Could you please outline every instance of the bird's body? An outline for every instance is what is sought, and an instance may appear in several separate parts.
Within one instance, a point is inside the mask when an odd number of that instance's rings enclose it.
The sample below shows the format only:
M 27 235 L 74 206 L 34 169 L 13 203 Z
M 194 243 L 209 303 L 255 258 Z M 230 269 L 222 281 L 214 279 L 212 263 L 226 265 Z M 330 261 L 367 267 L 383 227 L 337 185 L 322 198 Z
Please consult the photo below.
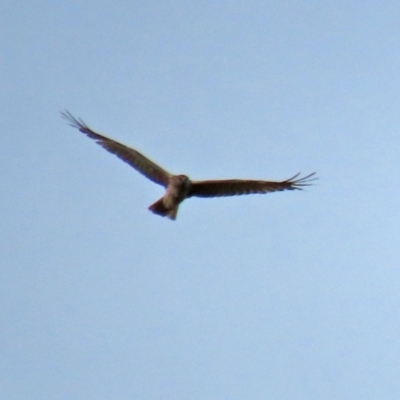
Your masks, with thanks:
M 169 180 L 166 192 L 163 197 L 149 207 L 152 212 L 161 216 L 167 216 L 171 219 L 176 219 L 179 204 L 186 198 L 188 197 L 191 185 L 191 181 L 187 176 L 183 175 L 174 175 Z
M 97 133 L 91 130 L 82 120 L 74 118 L 68 111 L 61 113 L 63 117 L 74 127 L 78 129 L 83 133 L 94 140 L 108 151 L 114 154 L 152 181 L 165 187 L 166 191 L 164 196 L 148 207 L 154 213 L 161 216 L 166 216 L 172 220 L 176 219 L 178 208 L 180 203 L 187 198 L 194 196 L 199 197 L 211 197 L 228 196 L 258 193 L 264 193 L 287 190 L 300 190 L 305 186 L 309 186 L 311 181 L 317 178 L 312 178 L 316 173 L 310 174 L 302 178 L 296 179 L 300 174 L 297 174 L 291 178 L 281 182 L 257 180 L 244 180 L 240 179 L 224 180 L 191 181 L 186 175 L 174 175 L 168 172 L 143 155 L 139 152 L 120 143 Z

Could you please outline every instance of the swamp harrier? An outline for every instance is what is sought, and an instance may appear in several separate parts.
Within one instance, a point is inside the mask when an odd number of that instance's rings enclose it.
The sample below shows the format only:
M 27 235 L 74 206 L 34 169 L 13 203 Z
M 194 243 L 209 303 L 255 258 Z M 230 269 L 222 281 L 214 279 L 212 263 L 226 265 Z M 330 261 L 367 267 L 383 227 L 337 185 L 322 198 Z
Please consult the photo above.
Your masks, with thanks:
M 166 188 L 165 195 L 148 208 L 155 214 L 175 220 L 177 215 L 178 208 L 180 203 L 187 198 L 194 196 L 199 197 L 214 197 L 240 195 L 257 193 L 261 194 L 271 192 L 289 190 L 300 190 L 306 186 L 310 186 L 311 182 L 315 180 L 315 172 L 299 179 L 299 173 L 289 179 L 280 182 L 259 180 L 246 180 L 240 179 L 192 181 L 185 175 L 173 175 L 162 168 L 137 151 L 122 144 L 97 133 L 90 129 L 81 119 L 76 119 L 67 111 L 61 113 L 63 118 L 67 120 L 70 125 L 76 128 L 90 138 L 94 140 L 106 150 L 114 154 L 142 174 L 152 181 Z

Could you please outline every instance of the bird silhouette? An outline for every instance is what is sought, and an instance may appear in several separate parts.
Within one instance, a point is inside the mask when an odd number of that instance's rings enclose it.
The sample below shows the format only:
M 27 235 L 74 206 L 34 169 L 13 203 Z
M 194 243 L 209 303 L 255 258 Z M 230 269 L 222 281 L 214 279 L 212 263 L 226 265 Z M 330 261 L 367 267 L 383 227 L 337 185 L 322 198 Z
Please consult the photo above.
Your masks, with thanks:
M 301 190 L 303 187 L 310 186 L 312 181 L 316 180 L 315 172 L 301 178 L 299 173 L 286 180 L 282 181 L 249 180 L 241 179 L 192 181 L 188 176 L 182 174 L 178 175 L 171 174 L 136 150 L 95 132 L 86 125 L 82 119 L 76 119 L 69 111 L 61 112 L 62 117 L 66 119 L 71 126 L 76 128 L 111 153 L 115 155 L 152 181 L 166 188 L 165 195 L 148 207 L 155 214 L 175 220 L 177 215 L 179 205 L 187 198 L 194 197 L 214 197 L 229 196 L 260 193 L 260 194 L 279 191 L 290 190 Z

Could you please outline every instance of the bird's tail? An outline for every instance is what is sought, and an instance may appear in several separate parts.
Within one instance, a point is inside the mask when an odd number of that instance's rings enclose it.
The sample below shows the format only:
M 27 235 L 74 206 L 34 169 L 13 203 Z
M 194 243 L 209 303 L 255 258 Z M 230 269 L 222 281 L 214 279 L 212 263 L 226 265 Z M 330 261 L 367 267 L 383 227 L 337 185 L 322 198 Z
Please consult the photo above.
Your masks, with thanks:
M 163 198 L 161 198 L 147 208 L 154 213 L 163 217 L 167 217 L 171 219 L 171 220 L 175 220 L 177 216 L 178 208 L 178 206 L 175 207 L 171 209 L 172 208 L 167 208 L 164 203 Z

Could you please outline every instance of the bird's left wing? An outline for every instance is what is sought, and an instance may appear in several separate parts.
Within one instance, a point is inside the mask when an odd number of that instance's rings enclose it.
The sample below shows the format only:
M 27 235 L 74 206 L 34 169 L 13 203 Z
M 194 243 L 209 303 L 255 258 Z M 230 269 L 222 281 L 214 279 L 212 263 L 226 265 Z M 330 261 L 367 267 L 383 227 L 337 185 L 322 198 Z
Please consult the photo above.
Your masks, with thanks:
M 114 154 L 152 181 L 165 187 L 167 187 L 171 174 L 137 151 L 122 144 L 99 134 L 91 130 L 81 119 L 77 119 L 71 115 L 68 111 L 61 112 L 62 117 L 68 121 L 70 125 L 76 128 L 87 136 L 93 139 L 106 150 Z
M 313 173 L 299 179 L 295 179 L 300 175 L 298 174 L 289 179 L 280 182 L 272 181 L 250 180 L 241 180 L 237 179 L 229 180 L 217 180 L 197 181 L 193 181 L 189 192 L 188 197 L 196 196 L 197 197 L 210 197 L 229 196 L 249 194 L 259 193 L 261 194 L 271 192 L 289 190 L 301 190 L 302 188 L 311 184 L 310 182 L 318 178 L 311 178 L 316 174 Z

